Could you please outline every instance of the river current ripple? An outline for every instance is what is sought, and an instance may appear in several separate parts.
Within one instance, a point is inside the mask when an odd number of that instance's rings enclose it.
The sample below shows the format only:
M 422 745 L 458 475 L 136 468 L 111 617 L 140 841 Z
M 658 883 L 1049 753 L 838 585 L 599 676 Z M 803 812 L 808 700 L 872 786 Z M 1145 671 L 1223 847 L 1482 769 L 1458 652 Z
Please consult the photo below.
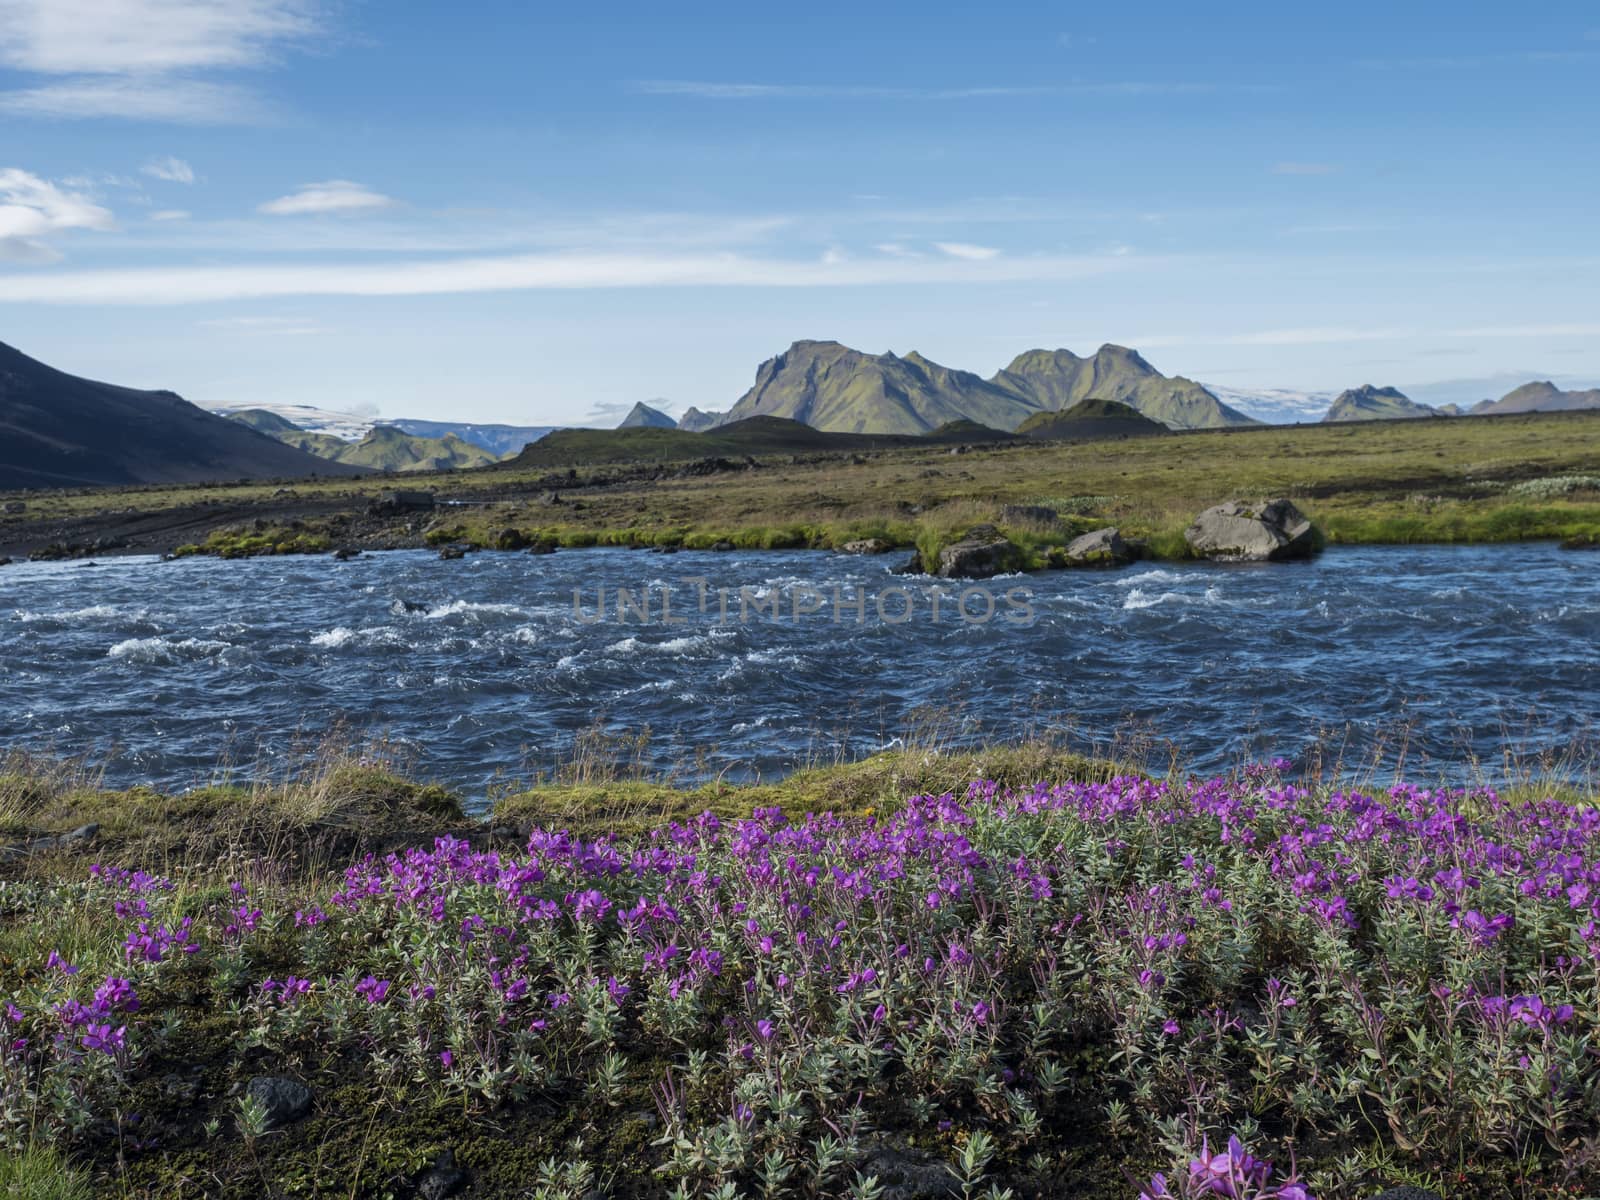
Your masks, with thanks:
M 419 773 L 478 797 L 559 763 L 597 730 L 650 737 L 631 751 L 652 768 L 741 780 L 869 752 L 908 736 L 981 744 L 1049 730 L 1102 749 L 1113 743 L 1205 772 L 1268 756 L 1351 766 L 1405 751 L 1407 774 L 1456 777 L 1500 772 L 1505 754 L 1586 753 L 1600 704 L 1600 557 L 1529 546 L 1334 548 L 1310 565 L 1141 564 L 1106 572 L 1057 572 L 992 581 L 993 619 L 963 620 L 947 599 L 934 623 L 929 581 L 892 577 L 889 560 L 816 552 L 652 553 L 602 549 L 537 556 L 483 552 L 453 563 L 419 551 L 369 555 L 344 565 L 325 558 L 25 564 L 0 569 L 0 747 L 82 758 L 105 768 L 108 782 L 178 788 L 290 764 L 326 737 L 387 740 Z M 650 620 L 617 620 L 615 588 L 652 592 Z M 832 600 L 866 590 L 865 620 Z M 658 608 L 662 588 L 673 589 L 669 625 Z M 606 589 L 607 619 L 594 622 L 599 588 Z M 967 612 L 981 617 L 988 602 L 974 593 Z

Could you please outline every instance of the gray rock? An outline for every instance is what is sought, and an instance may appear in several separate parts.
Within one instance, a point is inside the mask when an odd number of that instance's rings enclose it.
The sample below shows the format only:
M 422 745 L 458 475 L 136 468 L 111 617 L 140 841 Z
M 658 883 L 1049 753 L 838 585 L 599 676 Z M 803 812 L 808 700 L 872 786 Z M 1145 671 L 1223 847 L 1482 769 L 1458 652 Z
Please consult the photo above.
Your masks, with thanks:
M 724 540 L 715 543 L 709 548 L 716 552 L 732 552 L 735 548 L 732 542 Z
M 410 512 L 431 511 L 436 507 L 436 497 L 434 492 L 411 490 L 392 490 L 383 492 L 371 506 L 371 511 L 376 515 L 397 515 Z
M 876 1177 L 883 1189 L 882 1200 L 943 1200 L 960 1194 L 955 1179 L 944 1163 L 930 1155 L 911 1149 L 900 1149 L 888 1146 L 881 1146 L 867 1150 L 857 1168 L 862 1174 Z
M 1133 560 L 1134 556 L 1132 549 L 1121 537 L 1118 528 L 1110 527 L 1079 536 L 1067 545 L 1064 556 L 1068 566 L 1110 566 L 1121 565 Z
M 1233 501 L 1211 508 L 1200 514 L 1185 532 L 1185 539 L 1198 557 L 1224 562 L 1251 562 L 1280 561 L 1310 557 L 1317 549 L 1315 530 L 1309 521 L 1289 500 L 1278 498 L 1254 504 Z
M 0 567 L 12 565 L 13 561 L 9 556 L 0 556 Z
M 1004 505 L 1000 511 L 1000 518 L 1005 523 L 1028 522 L 1043 524 L 1054 524 L 1060 520 L 1060 514 L 1056 509 L 1042 505 Z
M 458 545 L 447 545 L 442 547 L 439 553 L 439 558 L 443 560 L 458 560 L 464 558 L 466 553 L 466 548 Z
M 338 561 L 347 561 L 360 557 L 360 550 L 352 547 L 341 547 L 333 552 L 333 558 Z
M 415 1186 L 419 1200 L 444 1200 L 458 1191 L 468 1180 L 467 1172 L 456 1167 L 453 1151 L 447 1150 L 438 1155 L 433 1165 L 417 1179 Z
M 516 551 L 525 549 L 529 544 L 528 539 L 522 531 L 514 527 L 506 527 L 497 534 L 494 544 L 496 549 L 503 551 Z
M 992 525 L 979 525 L 970 529 L 962 540 L 945 547 L 939 553 L 937 575 L 941 578 L 985 579 L 1020 569 L 1022 558 L 1020 549 L 1006 538 Z
M 528 547 L 528 554 L 539 555 L 554 554 L 557 550 L 557 543 L 552 539 L 545 538 L 534 542 Z
M 841 547 L 842 552 L 851 554 L 866 555 L 874 555 L 886 553 L 894 549 L 893 544 L 884 539 L 874 537 L 849 541 Z
M 267 1128 L 278 1129 L 304 1119 L 310 1112 L 313 1096 L 311 1090 L 302 1083 L 285 1077 L 271 1076 L 259 1076 L 249 1079 L 245 1089 L 246 1096 L 260 1105 L 265 1112 Z
M 1410 1185 L 1403 1185 L 1387 1189 L 1378 1195 L 1371 1200 L 1443 1200 L 1439 1194 L 1431 1190 Z
M 26 502 L 18 501 L 14 501 L 5 503 L 4 510 L 7 515 L 16 515 L 25 513 L 27 510 L 27 506 Z
M 98 834 L 99 824 L 90 823 L 60 834 L 42 836 L 19 844 L 0 848 L 0 861 L 9 861 L 36 853 L 43 853 L 72 848 L 89 842 Z
M 920 553 L 915 551 L 908 559 L 898 567 L 892 569 L 891 573 L 897 575 L 925 575 Z

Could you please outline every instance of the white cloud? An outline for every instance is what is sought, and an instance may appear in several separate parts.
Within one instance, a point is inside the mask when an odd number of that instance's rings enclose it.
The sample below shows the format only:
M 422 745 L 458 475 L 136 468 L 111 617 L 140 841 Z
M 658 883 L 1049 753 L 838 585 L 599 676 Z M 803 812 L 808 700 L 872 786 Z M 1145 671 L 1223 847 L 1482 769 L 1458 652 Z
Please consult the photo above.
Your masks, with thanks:
M 1293 176 L 1322 176 L 1334 174 L 1338 169 L 1335 165 L 1317 162 L 1284 161 L 1275 164 L 1270 168 L 1271 174 Z
M 840 246 L 829 246 L 821 256 L 821 262 L 826 265 L 836 265 L 848 261 L 848 253 Z
M 54 234 L 73 229 L 107 231 L 116 227 L 112 213 L 80 193 L 69 191 L 28 172 L 15 168 L 2 168 L 0 172 L 0 257 L 27 262 L 52 261 L 60 255 L 42 239 Z
M 304 185 L 296 192 L 259 206 L 259 212 L 274 215 L 294 215 L 359 212 L 385 208 L 395 204 L 391 198 L 373 191 L 358 183 L 345 180 L 331 180 Z
M 152 159 L 143 165 L 141 171 L 144 175 L 160 180 L 187 185 L 192 185 L 197 178 L 191 165 L 184 160 L 173 156 L 165 156 Z
M 149 220 L 159 222 L 188 221 L 192 214 L 186 210 L 169 209 L 156 211 L 149 213 Z
M 158 76 L 154 77 L 108 77 L 78 78 L 22 90 L 0 91 L 0 113 L 66 119 L 112 118 L 197 125 L 209 125 L 266 121 L 271 109 L 250 91 L 231 84 Z
M 40 74 L 149 75 L 206 69 L 260 66 L 283 44 L 308 37 L 320 27 L 315 7 L 306 0 L 0 0 L 0 60 L 15 68 Z
M 935 247 L 943 253 L 954 258 L 972 261 L 985 261 L 997 257 L 1000 253 L 999 249 L 966 243 L 954 242 L 936 242 Z
M 898 258 L 909 258 L 918 257 L 917 252 L 901 243 L 889 242 L 876 244 L 873 248 L 883 254 Z
M 256 68 L 271 64 L 283 49 L 304 41 L 322 29 L 319 0 L 0 0 L 0 65 L 52 80 L 0 93 L 0 112 L 68 118 L 116 117 L 210 123 L 258 117 L 262 107 L 249 91 L 195 76 L 200 73 Z
M 0 302 L 78 304 L 176 304 L 293 296 L 395 296 L 534 290 L 700 287 L 801 288 L 948 284 L 977 285 L 1023 281 L 1080 279 L 1156 265 L 1160 260 L 1131 257 L 1012 257 L 984 261 L 955 258 L 909 260 L 855 259 L 842 263 L 715 254 L 682 256 L 611 254 L 549 254 L 400 262 L 388 264 L 260 265 L 115 269 L 0 275 Z

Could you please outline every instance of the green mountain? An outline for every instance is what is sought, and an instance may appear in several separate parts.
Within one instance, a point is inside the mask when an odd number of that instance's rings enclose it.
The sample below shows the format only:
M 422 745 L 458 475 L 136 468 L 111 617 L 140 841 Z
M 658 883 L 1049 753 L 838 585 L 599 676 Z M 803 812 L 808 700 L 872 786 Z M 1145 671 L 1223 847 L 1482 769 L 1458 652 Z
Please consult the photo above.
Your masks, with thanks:
M 1520 386 L 1496 401 L 1483 400 L 1470 410 L 1473 415 L 1493 415 L 1508 413 L 1585 410 L 1600 408 L 1600 388 L 1583 391 L 1563 391 L 1549 381 L 1537 381 Z
M 1398 390 L 1391 387 L 1376 387 L 1369 384 L 1342 392 L 1334 400 L 1323 420 L 1327 422 L 1423 418 L 1441 415 L 1439 410 L 1411 400 Z
M 846 433 L 920 435 L 952 421 L 967 419 L 998 429 L 1012 429 L 1042 405 L 986 381 L 974 374 L 942 367 L 914 352 L 902 358 L 890 353 L 872 356 L 831 341 L 800 341 L 759 367 L 754 385 L 728 412 L 729 423 L 757 416 L 775 416 L 797 421 L 821 430 Z
M 230 413 L 228 417 L 262 433 L 284 440 L 283 434 L 298 434 L 303 432 L 300 427 L 278 414 L 262 409 L 247 409 Z
M 677 428 L 690 432 L 703 432 L 726 422 L 728 414 L 724 412 L 704 411 L 692 406 L 678 419 Z
M 989 382 L 1026 400 L 1036 409 L 1060 411 L 1089 398 L 1117 401 L 1172 429 L 1206 429 L 1255 425 L 1260 423 L 1223 403 L 1202 385 L 1184 377 L 1164 377 L 1134 350 L 1108 343 L 1087 359 L 1066 350 L 1031 350 L 1019 355 Z
M 526 445 L 536 441 L 551 431 L 551 426 L 530 426 L 460 422 L 448 422 L 414 419 L 385 419 L 378 423 L 396 427 L 406 433 L 426 438 L 441 439 L 451 434 L 472 445 L 478 446 L 498 459 L 518 452 Z
M 450 433 L 441 438 L 428 438 L 410 434 L 392 425 L 377 425 L 360 442 L 350 442 L 329 434 L 307 432 L 277 414 L 258 410 L 243 410 L 232 415 L 230 419 L 267 434 L 288 445 L 327 461 L 371 470 L 404 472 L 448 470 L 486 466 L 498 461 L 499 457 Z
M 1017 434 L 1040 440 L 1091 440 L 1117 437 L 1159 435 L 1171 432 L 1166 426 L 1144 415 L 1130 405 L 1115 401 L 1092 398 L 1082 401 L 1065 411 L 1037 413 L 1023 421 L 1016 429 Z
M 171 392 L 137 390 L 70 376 L 0 343 L 0 490 L 156 483 L 180 483 L 355 474 L 351 470 L 322 461 L 244 425 L 207 412 Z
M 678 427 L 678 422 L 666 413 L 638 401 L 617 428 L 621 429 L 632 428 L 655 428 L 674 429 Z

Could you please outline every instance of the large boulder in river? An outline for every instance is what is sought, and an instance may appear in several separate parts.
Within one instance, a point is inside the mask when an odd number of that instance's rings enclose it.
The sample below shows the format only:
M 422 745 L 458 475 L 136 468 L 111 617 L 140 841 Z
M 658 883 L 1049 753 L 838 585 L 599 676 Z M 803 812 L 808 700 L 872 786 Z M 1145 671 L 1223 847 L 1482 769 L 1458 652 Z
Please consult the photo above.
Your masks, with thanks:
M 1278 498 L 1255 503 L 1232 501 L 1203 511 L 1185 531 L 1185 538 L 1195 556 L 1221 562 L 1253 562 L 1280 561 L 1310 557 L 1319 547 L 1315 529 L 1307 518 L 1287 499 Z
M 1063 555 L 1068 566 L 1114 566 L 1126 564 L 1136 557 L 1132 548 L 1121 538 L 1119 528 L 1109 527 L 1079 536 L 1068 544 Z
M 970 528 L 963 539 L 941 549 L 939 553 L 937 575 L 942 578 L 984 579 L 1020 570 L 1022 565 L 1022 551 L 992 525 L 979 525 Z
M 871 537 L 845 542 L 841 548 L 842 552 L 850 554 L 867 555 L 875 555 L 890 552 L 894 547 L 893 543 L 881 538 Z

